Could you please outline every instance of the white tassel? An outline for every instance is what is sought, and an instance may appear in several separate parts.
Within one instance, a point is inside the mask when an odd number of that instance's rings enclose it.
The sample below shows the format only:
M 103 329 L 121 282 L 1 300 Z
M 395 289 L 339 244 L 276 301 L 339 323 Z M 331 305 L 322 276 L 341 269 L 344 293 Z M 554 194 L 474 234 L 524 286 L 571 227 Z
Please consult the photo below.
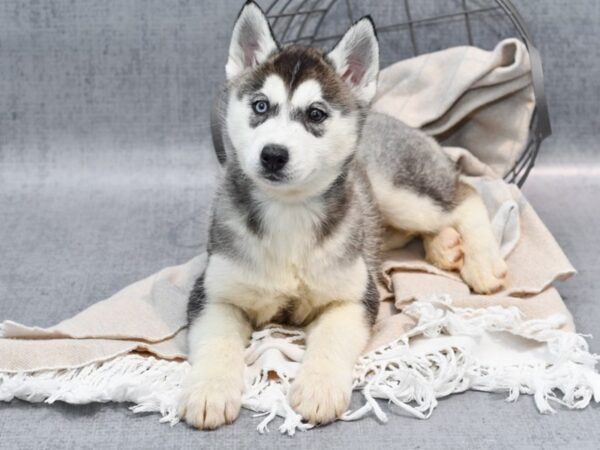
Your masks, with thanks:
M 59 401 L 74 404 L 81 404 L 95 402 L 133 402 L 137 404 L 131 408 L 135 412 L 158 411 L 169 423 L 177 423 L 176 404 L 182 380 L 189 369 L 189 364 L 185 362 L 167 361 L 134 354 L 128 354 L 105 362 L 95 363 L 73 369 L 40 371 L 31 373 L 0 373 L 0 401 L 9 401 L 16 398 L 32 402 L 44 402 L 49 404 Z

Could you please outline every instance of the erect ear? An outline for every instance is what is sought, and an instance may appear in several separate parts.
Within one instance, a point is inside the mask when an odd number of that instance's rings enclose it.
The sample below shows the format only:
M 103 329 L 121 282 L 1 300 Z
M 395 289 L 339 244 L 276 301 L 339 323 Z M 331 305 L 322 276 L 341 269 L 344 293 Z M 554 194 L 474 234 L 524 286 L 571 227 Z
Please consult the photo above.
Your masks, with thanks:
M 228 80 L 233 79 L 247 69 L 255 66 L 265 61 L 270 53 L 278 49 L 278 45 L 275 40 L 267 18 L 256 3 L 249 1 L 243 7 L 234 26 L 229 51 L 229 55 L 226 67 L 226 76 Z
M 365 16 L 353 25 L 345 34 L 334 48 L 329 52 L 328 57 L 335 67 L 338 73 L 350 86 L 357 96 L 368 103 L 375 95 L 379 65 L 379 47 L 374 25 L 369 15 Z

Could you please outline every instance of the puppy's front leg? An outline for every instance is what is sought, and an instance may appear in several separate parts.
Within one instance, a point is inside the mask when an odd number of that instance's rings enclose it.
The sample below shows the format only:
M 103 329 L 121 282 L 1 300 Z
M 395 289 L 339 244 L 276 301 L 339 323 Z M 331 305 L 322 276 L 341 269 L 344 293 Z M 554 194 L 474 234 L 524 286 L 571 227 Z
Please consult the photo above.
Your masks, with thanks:
M 243 387 L 244 351 L 252 330 L 251 326 L 242 310 L 232 305 L 217 303 L 208 303 L 200 315 L 190 326 L 189 335 L 189 361 L 193 365 L 184 384 L 182 396 L 179 403 L 179 415 L 184 418 L 188 424 L 201 429 L 213 429 L 236 419 L 240 410 Z
M 364 305 L 356 303 L 347 302 L 331 304 L 307 329 L 307 349 L 298 375 L 291 386 L 289 397 L 291 406 L 308 421 L 312 423 L 325 423 L 333 421 L 348 409 L 352 388 L 352 374 L 355 363 L 367 343 L 370 332 Z

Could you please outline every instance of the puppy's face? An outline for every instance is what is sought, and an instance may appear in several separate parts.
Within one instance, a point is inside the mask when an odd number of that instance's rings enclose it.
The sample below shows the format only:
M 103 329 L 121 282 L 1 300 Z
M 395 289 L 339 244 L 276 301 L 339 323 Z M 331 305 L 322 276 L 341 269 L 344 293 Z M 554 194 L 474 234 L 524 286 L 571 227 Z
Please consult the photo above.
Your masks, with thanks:
M 280 49 L 274 40 L 266 18 L 255 4 L 250 3 L 244 7 L 235 25 L 226 70 L 230 88 L 226 116 L 226 125 L 239 166 L 260 188 L 277 196 L 298 199 L 318 194 L 334 181 L 354 154 L 367 104 L 375 93 L 378 64 L 378 47 L 372 24 L 368 19 L 361 20 L 349 30 L 332 52 L 327 55 L 318 49 L 293 46 Z

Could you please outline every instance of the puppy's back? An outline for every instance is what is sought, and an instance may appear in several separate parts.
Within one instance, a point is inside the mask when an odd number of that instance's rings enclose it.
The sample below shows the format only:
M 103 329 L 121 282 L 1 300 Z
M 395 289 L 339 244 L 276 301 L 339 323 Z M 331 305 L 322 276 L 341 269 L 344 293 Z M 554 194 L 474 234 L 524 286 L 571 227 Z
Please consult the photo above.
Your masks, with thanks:
M 366 120 L 358 150 L 359 157 L 365 165 L 372 182 L 378 180 L 391 183 L 396 188 L 407 189 L 419 195 L 428 197 L 444 209 L 450 209 L 455 201 L 458 173 L 455 163 L 447 156 L 441 147 L 434 139 L 394 118 L 381 113 L 370 113 Z

